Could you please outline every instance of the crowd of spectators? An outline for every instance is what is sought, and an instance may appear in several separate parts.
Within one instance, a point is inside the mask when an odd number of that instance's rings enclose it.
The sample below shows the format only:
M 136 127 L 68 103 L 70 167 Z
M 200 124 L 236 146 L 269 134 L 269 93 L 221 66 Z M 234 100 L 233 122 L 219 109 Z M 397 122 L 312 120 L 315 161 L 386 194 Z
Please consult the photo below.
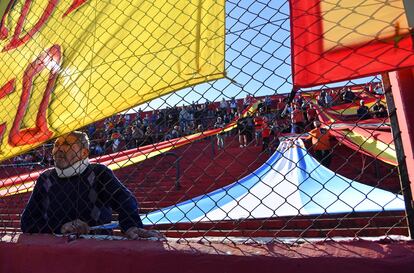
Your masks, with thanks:
M 339 104 L 355 102 L 359 100 L 360 106 L 355 114 L 360 119 L 387 116 L 387 110 L 379 99 L 371 110 L 365 105 L 363 100 L 348 87 L 341 89 L 321 90 L 316 97 L 304 96 L 300 93 L 289 103 L 288 96 L 281 95 L 256 98 L 250 95 L 238 100 L 234 98 L 227 100 L 223 98 L 218 102 L 207 102 L 200 104 L 194 102 L 190 105 L 176 106 L 158 110 L 144 112 L 140 108 L 136 113 L 115 115 L 102 121 L 89 125 L 85 129 L 91 140 L 91 150 L 92 156 L 101 155 L 169 140 L 215 128 L 223 128 L 233 120 L 237 122 L 237 129 L 227 133 L 222 132 L 217 135 L 217 147 L 225 150 L 225 138 L 229 135 L 238 135 L 240 149 L 253 144 L 262 147 L 262 151 L 270 152 L 278 147 L 280 135 L 289 133 L 300 134 L 314 129 L 313 123 L 317 118 L 317 109 L 325 109 Z M 13 163 L 17 164 L 31 162 L 40 162 L 46 165 L 50 165 L 53 159 L 44 155 L 49 154 L 40 148 L 33 152 L 14 158 Z M 367 85 L 363 88 L 365 93 L 372 95 L 379 95 L 383 93 L 380 85 Z M 257 99 L 261 100 L 257 112 L 253 115 L 248 112 L 243 117 L 242 112 Z
M 223 99 L 220 103 L 208 102 L 201 104 L 192 103 L 191 105 L 177 106 L 148 112 L 144 112 L 139 109 L 137 113 L 131 114 L 118 115 L 106 119 L 103 124 L 95 123 L 88 126 L 86 131 L 92 140 L 92 152 L 97 155 L 118 151 L 123 148 L 131 149 L 132 148 L 169 140 L 207 130 L 219 126 L 223 127 L 236 117 L 243 108 L 242 102 L 237 102 L 234 98 L 229 101 Z M 217 120 L 220 116 L 220 121 Z

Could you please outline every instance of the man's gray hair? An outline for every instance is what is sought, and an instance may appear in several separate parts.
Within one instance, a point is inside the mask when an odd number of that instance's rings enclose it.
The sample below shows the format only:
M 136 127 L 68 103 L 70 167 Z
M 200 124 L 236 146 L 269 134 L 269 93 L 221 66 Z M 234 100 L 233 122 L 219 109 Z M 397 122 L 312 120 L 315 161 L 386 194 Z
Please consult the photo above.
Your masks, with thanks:
M 88 135 L 86 133 L 79 131 L 74 131 L 69 134 L 72 135 L 76 137 L 81 145 L 82 148 L 85 148 L 89 150 L 90 142 Z

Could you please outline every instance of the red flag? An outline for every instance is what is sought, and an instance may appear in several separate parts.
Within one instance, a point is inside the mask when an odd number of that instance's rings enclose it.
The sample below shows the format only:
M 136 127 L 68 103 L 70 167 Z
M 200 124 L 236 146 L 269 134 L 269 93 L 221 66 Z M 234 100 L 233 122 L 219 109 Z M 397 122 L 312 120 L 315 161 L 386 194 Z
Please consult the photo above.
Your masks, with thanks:
M 293 63 L 293 81 L 295 87 L 307 87 L 349 79 L 361 77 L 413 66 L 414 62 L 413 37 L 408 24 L 402 0 L 385 1 L 375 0 L 290 0 L 291 8 L 292 49 Z

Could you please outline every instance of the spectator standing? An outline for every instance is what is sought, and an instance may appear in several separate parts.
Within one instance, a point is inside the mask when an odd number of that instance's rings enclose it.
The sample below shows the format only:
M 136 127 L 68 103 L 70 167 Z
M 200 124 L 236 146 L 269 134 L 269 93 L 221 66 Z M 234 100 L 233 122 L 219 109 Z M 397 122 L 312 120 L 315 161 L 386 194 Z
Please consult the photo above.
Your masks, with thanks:
M 143 119 L 143 123 L 144 127 L 148 127 L 149 125 L 149 115 L 150 114 L 146 113 L 144 118 Z
M 246 147 L 247 145 L 247 122 L 245 117 L 242 117 L 242 115 L 239 115 L 239 117 L 237 121 L 237 127 L 239 136 L 239 140 L 240 148 Z
M 283 99 L 284 98 L 279 98 L 278 102 L 276 106 L 276 117 L 279 118 L 282 114 L 285 109 L 286 104 L 285 103 Z
M 377 95 L 383 95 L 384 93 L 384 91 L 382 87 L 381 83 L 379 83 L 375 86 L 374 91 L 374 93 Z
M 136 148 L 142 145 L 144 138 L 144 133 L 143 129 L 136 125 L 135 125 L 131 127 L 132 131 L 132 140 L 134 143 Z
M 222 98 L 221 102 L 220 103 L 220 114 L 218 114 L 222 117 L 227 114 L 228 104 L 228 102 L 224 99 L 226 98 Z
M 270 149 L 275 150 L 277 149 L 280 143 L 280 139 L 279 138 L 284 128 L 279 124 L 278 120 L 274 120 L 272 125 L 271 128 L 271 134 L 273 134 L 273 140 Z
M 237 103 L 234 97 L 233 97 L 230 102 L 230 105 L 232 118 L 234 118 L 237 112 Z
M 326 92 L 325 99 L 325 107 L 329 107 L 328 108 L 332 106 L 333 100 L 333 99 L 330 92 L 328 92 L 330 91 Z
M 83 132 L 73 132 L 57 139 L 52 152 L 54 159 L 55 168 L 47 170 L 40 175 L 36 182 L 33 192 L 21 218 L 21 230 L 25 233 L 89 234 L 91 226 L 95 226 L 110 223 L 112 219 L 112 208 L 118 213 L 119 224 L 121 229 L 129 239 L 152 237 L 163 238 L 160 233 L 143 229 L 143 225 L 139 215 L 137 201 L 130 191 L 118 180 L 110 169 L 103 165 L 89 163 L 89 140 Z
M 332 155 L 332 146 L 330 140 L 332 137 L 328 129 L 321 127 L 321 123 L 318 121 L 314 121 L 315 129 L 311 130 L 307 139 L 312 139 L 312 148 L 315 154 L 315 158 L 325 167 L 329 167 L 331 161 Z
M 152 126 L 147 126 L 145 131 L 145 135 L 144 140 L 145 145 L 153 144 L 154 142 L 154 131 Z
M 250 94 L 247 94 L 245 98 L 243 100 L 243 106 L 245 110 L 251 103 L 251 98 Z
M 247 144 L 249 143 L 254 140 L 253 139 L 255 134 L 255 129 L 254 120 L 250 112 L 248 110 L 246 113 L 246 123 L 247 141 L 248 141 Z
M 120 148 L 122 137 L 122 136 L 119 131 L 115 131 L 111 136 L 112 150 L 113 152 L 117 152 Z
M 317 116 L 317 112 L 314 105 L 312 104 L 310 104 L 309 108 L 307 110 L 307 115 L 308 121 L 309 123 L 313 123 L 316 120 Z
M 343 96 L 343 101 L 346 103 L 351 103 L 356 99 L 356 95 L 352 92 L 351 88 L 347 87 L 346 87 L 344 92 L 342 96 Z
M 302 110 L 296 105 L 295 104 L 294 109 L 291 115 L 292 129 L 292 131 L 290 132 L 298 134 L 303 133 L 304 128 L 305 120 Z
M 217 120 L 215 124 L 214 123 L 214 128 L 217 129 L 221 129 L 221 132 L 216 135 L 217 137 L 217 145 L 219 150 L 222 149 L 224 149 L 224 133 L 223 128 L 224 130 L 225 125 L 221 117 L 217 117 Z
M 267 118 L 264 117 L 263 119 L 262 128 L 262 152 L 266 152 L 269 153 L 270 151 L 269 147 L 271 132 L 271 127 L 269 126 Z
M 179 138 L 181 135 L 180 131 L 180 127 L 177 125 L 176 124 L 173 128 L 173 130 L 171 132 L 171 136 L 174 140 L 174 138 Z
M 255 132 L 255 144 L 257 147 L 262 139 L 262 133 L 264 125 L 264 118 L 261 116 L 259 112 L 256 112 L 254 120 Z
M 91 124 L 87 127 L 88 135 L 92 137 L 90 138 L 94 138 L 95 136 L 96 129 L 96 125 L 97 124 L 93 123 Z

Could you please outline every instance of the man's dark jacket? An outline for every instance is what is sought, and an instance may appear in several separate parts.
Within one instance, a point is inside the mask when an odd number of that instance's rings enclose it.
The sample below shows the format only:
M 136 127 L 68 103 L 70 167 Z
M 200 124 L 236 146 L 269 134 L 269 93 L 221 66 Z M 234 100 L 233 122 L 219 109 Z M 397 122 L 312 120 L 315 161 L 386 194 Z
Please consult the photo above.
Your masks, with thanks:
M 79 218 L 90 226 L 94 226 L 112 222 L 112 209 L 118 213 L 118 218 L 121 229 L 125 231 L 134 226 L 143 227 L 138 211 L 137 201 L 128 189 L 118 180 L 110 169 L 103 165 L 97 164 L 91 164 L 80 174 L 65 178 L 58 177 L 56 170 L 52 169 L 46 171 L 41 174 L 37 181 L 29 201 L 22 215 L 21 222 L 21 228 L 24 233 L 60 233 L 61 225 Z

